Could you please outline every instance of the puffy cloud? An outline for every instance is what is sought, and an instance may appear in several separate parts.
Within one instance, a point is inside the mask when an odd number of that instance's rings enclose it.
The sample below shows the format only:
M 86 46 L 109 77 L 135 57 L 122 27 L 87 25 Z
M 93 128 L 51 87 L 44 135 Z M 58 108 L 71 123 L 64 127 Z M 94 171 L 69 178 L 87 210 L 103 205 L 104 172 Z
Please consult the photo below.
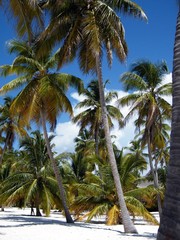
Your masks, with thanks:
M 129 145 L 130 141 L 132 141 L 134 137 L 135 129 L 133 122 L 133 120 L 132 120 L 127 123 L 126 127 L 122 128 L 124 129 L 119 129 L 119 126 L 118 128 L 117 123 L 115 123 L 115 127 L 111 130 L 111 135 L 115 135 L 117 137 L 113 139 L 112 140 L 120 150 L 123 147 L 125 147 Z
M 71 97 L 77 101 L 80 102 L 84 100 L 85 99 L 84 95 L 79 95 L 78 92 L 73 92 L 72 94 L 71 92 Z
M 172 83 L 172 73 L 167 74 L 165 75 L 163 80 L 163 84 Z M 165 97 L 166 101 L 168 101 L 171 105 L 172 103 L 172 96 L 167 96 L 169 97 Z
M 69 151 L 67 152 L 73 152 L 74 150 L 74 138 L 77 137 L 79 130 L 79 128 L 74 124 L 70 121 L 62 123 L 58 123 L 56 128 L 55 135 L 56 135 L 53 140 L 53 142 L 55 145 L 55 151 L 58 153 Z
M 172 73 L 170 73 L 165 75 L 164 74 L 163 80 L 163 84 L 166 84 L 172 82 Z

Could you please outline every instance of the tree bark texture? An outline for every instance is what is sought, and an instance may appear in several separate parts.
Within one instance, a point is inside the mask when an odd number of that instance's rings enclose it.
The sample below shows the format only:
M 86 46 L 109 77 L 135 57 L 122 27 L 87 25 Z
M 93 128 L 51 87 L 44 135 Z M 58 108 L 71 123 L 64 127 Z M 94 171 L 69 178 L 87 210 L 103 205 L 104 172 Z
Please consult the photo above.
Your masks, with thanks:
M 170 146 L 170 161 L 168 167 L 167 179 L 165 196 L 162 213 L 157 239 L 160 240 L 180 240 L 180 10 L 179 12 L 177 20 L 174 50 L 173 69 L 173 73 L 172 77 L 173 81 L 172 85 L 173 89 L 172 117 L 171 139 Z

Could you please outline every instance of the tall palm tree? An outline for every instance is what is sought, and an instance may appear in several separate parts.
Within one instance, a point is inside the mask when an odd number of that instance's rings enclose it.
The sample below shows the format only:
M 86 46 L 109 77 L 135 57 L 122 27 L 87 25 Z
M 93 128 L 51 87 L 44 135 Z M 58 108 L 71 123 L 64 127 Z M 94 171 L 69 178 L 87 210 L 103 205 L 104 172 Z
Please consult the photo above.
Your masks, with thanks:
M 175 40 L 174 47 L 173 69 L 172 80 L 173 78 L 172 86 L 173 90 L 172 119 L 171 130 L 170 153 L 170 159 L 168 167 L 166 187 L 166 190 L 160 225 L 157 238 L 159 240 L 166 240 L 170 239 L 177 240 L 179 239 L 179 232 L 180 224 L 179 220 L 180 212 L 180 205 L 179 203 L 180 199 L 179 195 L 180 189 L 180 177 L 179 173 L 180 169 L 180 160 L 179 162 L 180 154 L 180 138 L 179 131 L 180 123 L 179 119 L 180 113 L 180 76 L 179 72 L 180 56 L 180 37 L 179 39 L 180 33 L 180 7 L 177 19 Z
M 5 85 L 0 90 L 1 93 L 5 93 L 9 91 L 25 84 L 25 87 L 20 92 L 14 100 L 11 106 L 11 113 L 16 116 L 16 115 L 20 116 L 19 121 L 19 126 L 29 126 L 31 120 L 34 120 L 37 124 L 42 124 L 44 135 L 46 141 L 47 149 L 58 184 L 65 213 L 67 222 L 73 222 L 68 209 L 64 189 L 59 171 L 56 164 L 57 164 L 53 156 L 48 138 L 46 123 L 47 120 L 51 125 L 52 131 L 56 124 L 56 118 L 60 112 L 65 111 L 72 114 L 72 107 L 70 102 L 65 93 L 70 85 L 76 87 L 80 90 L 82 83 L 80 79 L 68 74 L 62 74 L 49 71 L 56 66 L 56 57 L 49 54 L 49 53 L 41 58 L 37 58 L 36 53 L 31 46 L 24 42 L 12 41 L 9 47 L 11 52 L 18 53 L 12 65 L 6 65 L 1 67 L 1 74 L 6 76 L 12 74 L 17 74 L 18 77 Z
M 52 17 L 50 25 L 42 35 L 38 45 L 42 43 L 42 49 L 46 50 L 46 48 L 52 47 L 56 41 L 64 40 L 63 45 L 59 53 L 59 67 L 65 62 L 72 60 L 76 53 L 78 51 L 80 69 L 81 68 L 84 73 L 91 71 L 95 72 L 98 78 L 101 108 L 106 141 L 109 157 L 118 195 L 119 203 L 121 207 L 125 232 L 137 232 L 129 216 L 125 203 L 115 159 L 110 134 L 104 92 L 102 72 L 102 61 L 103 51 L 106 51 L 109 64 L 111 65 L 112 61 L 112 51 L 114 51 L 120 61 L 124 61 L 127 53 L 127 48 L 124 37 L 124 30 L 120 19 L 116 13 L 116 11 L 121 11 L 125 13 L 133 15 L 137 17 L 146 18 L 145 14 L 139 6 L 131 1 L 124 0 L 122 1 L 114 1 L 102 0 L 104 1 L 91 0 L 85 1 L 74 0 L 64 3 L 57 1 L 50 1 Z
M 80 127 L 80 130 L 84 129 L 85 127 L 89 127 L 92 135 L 95 140 L 96 146 L 95 151 L 96 149 L 96 155 L 99 156 L 98 149 L 100 131 L 103 127 L 102 118 L 102 113 L 100 101 L 98 81 L 92 80 L 82 94 L 85 98 L 84 100 L 76 105 L 76 108 L 86 108 L 86 109 L 77 115 L 73 117 L 73 122 L 77 123 Z M 115 92 L 110 92 L 106 94 L 105 99 L 106 104 L 107 112 L 109 127 L 113 127 L 113 124 L 112 119 L 117 120 L 119 124 L 119 126 L 123 126 L 123 121 L 122 119 L 123 117 L 119 109 L 109 103 L 115 98 L 117 98 L 117 93 Z
M 137 113 L 136 127 L 140 127 L 144 126 L 143 142 L 147 144 L 148 150 L 150 168 L 152 173 L 154 182 L 154 186 L 158 189 L 158 180 L 157 173 L 153 166 L 153 162 L 152 151 L 160 144 L 164 146 L 164 140 L 162 132 L 164 119 L 168 120 L 171 116 L 171 105 L 162 97 L 166 96 L 171 95 L 171 83 L 162 85 L 163 77 L 168 71 L 166 63 L 164 62 L 156 65 L 150 62 L 146 61 L 142 61 L 134 64 L 132 67 L 131 71 L 126 73 L 122 75 L 121 80 L 125 86 L 126 90 L 133 90 L 136 91 L 124 97 L 119 100 L 119 104 L 122 106 L 126 105 L 131 106 L 131 108 L 126 118 L 127 121 L 133 114 Z M 161 200 L 159 194 L 157 194 L 158 200 L 159 213 L 161 214 Z

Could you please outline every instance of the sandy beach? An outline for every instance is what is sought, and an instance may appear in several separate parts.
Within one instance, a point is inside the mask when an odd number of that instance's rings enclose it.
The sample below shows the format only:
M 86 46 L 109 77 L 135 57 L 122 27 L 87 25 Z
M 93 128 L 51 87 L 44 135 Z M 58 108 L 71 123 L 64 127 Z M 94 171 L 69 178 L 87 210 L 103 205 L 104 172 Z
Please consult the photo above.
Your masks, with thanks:
M 60 213 L 56 212 L 51 213 L 50 217 L 42 217 L 30 216 L 30 209 L 6 208 L 4 212 L 0 212 L 0 240 L 61 240 L 96 240 L 100 239 L 105 240 L 135 240 L 156 239 L 156 234 L 159 226 L 149 225 L 141 220 L 136 220 L 135 224 L 139 234 L 125 234 L 123 230 L 123 226 L 121 225 L 108 226 L 103 223 L 100 223 L 99 218 L 92 223 L 77 222 L 74 224 L 66 224 L 64 217 Z

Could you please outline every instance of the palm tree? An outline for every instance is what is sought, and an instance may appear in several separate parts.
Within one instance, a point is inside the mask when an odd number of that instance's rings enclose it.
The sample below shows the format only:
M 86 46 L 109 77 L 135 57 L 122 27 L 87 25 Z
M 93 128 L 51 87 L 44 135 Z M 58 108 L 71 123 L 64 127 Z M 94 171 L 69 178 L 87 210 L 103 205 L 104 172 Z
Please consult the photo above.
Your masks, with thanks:
M 53 175 L 50 164 L 50 160 L 47 151 L 46 144 L 39 131 L 32 132 L 32 137 L 27 136 L 21 140 L 20 147 L 20 151 L 19 155 L 18 164 L 16 167 L 16 171 L 10 174 L 8 178 L 7 177 L 3 183 L 3 186 L 1 190 L 1 197 L 6 205 L 19 204 L 26 206 L 30 203 L 31 208 L 36 207 L 36 216 L 41 216 L 40 207 L 41 206 L 45 214 L 49 216 L 51 206 L 55 205 L 59 201 L 59 197 L 57 193 L 58 187 L 57 183 Z M 52 138 L 51 136 L 49 140 L 51 142 Z
M 78 50 L 79 61 L 80 67 L 84 73 L 91 71 L 95 72 L 98 78 L 100 101 L 101 105 L 103 122 L 107 147 L 112 170 L 118 194 L 119 203 L 121 207 L 125 232 L 137 232 L 130 218 L 124 201 L 122 189 L 118 173 L 115 159 L 111 140 L 108 122 L 107 111 L 105 100 L 102 73 L 102 61 L 103 51 L 106 50 L 108 62 L 111 66 L 112 60 L 112 51 L 114 51 L 121 62 L 125 60 L 127 52 L 127 48 L 124 37 L 124 30 L 121 22 L 115 11 L 122 11 L 129 14 L 146 19 L 146 16 L 140 7 L 131 1 L 99 1 L 95 0 L 81 1 L 72 0 L 64 3 L 57 1 L 49 1 L 52 14 L 51 22 L 49 26 L 41 36 L 38 46 L 42 45 L 43 52 L 47 50 L 46 49 L 53 46 L 56 41 L 64 40 L 64 44 L 59 52 L 59 67 L 64 63 L 73 59 L 73 58 Z
M 13 117 L 10 112 L 11 102 L 12 104 L 13 99 L 10 97 L 5 97 L 4 100 L 4 105 L 0 106 L 0 134 L 3 139 L 4 143 L 4 144 L 0 157 L 0 166 L 2 163 L 4 154 L 6 150 L 12 150 L 13 143 L 15 139 L 15 133 L 17 133 L 22 136 L 26 134 L 25 130 L 17 125 L 17 119 L 13 118 Z
M 51 129 L 53 130 L 56 124 L 56 118 L 60 112 L 65 111 L 72 114 L 72 109 L 71 104 L 65 94 L 69 86 L 76 86 L 79 91 L 82 87 L 82 83 L 80 79 L 70 75 L 51 72 L 50 69 L 53 69 L 56 65 L 56 56 L 50 56 L 49 53 L 41 58 L 37 58 L 36 53 L 31 46 L 26 43 L 16 41 L 12 41 L 9 46 L 10 52 L 14 52 L 18 55 L 15 59 L 12 65 L 5 65 L 1 67 L 1 74 L 6 76 L 12 74 L 16 74 L 19 76 L 4 86 L 0 90 L 2 94 L 25 84 L 26 85 L 20 92 L 14 100 L 11 106 L 11 113 L 16 116 L 20 116 L 19 121 L 19 126 L 29 126 L 31 120 L 34 120 L 37 124 L 42 124 L 44 135 L 46 141 L 47 149 L 58 184 L 65 213 L 67 222 L 73 222 L 68 210 L 66 199 L 61 177 L 51 150 L 47 132 L 46 121 L 48 121 L 51 125 Z
M 180 7 L 177 19 L 175 40 L 174 47 L 173 73 L 172 76 L 173 80 L 172 85 L 173 90 L 172 119 L 171 130 L 170 153 L 170 159 L 167 173 L 166 190 L 164 202 L 161 219 L 157 239 L 160 240 L 166 240 L 170 239 L 177 240 L 179 239 L 179 229 L 180 225 L 179 221 L 180 211 L 179 199 L 180 185 L 180 177 L 179 173 L 180 169 L 180 160 L 179 162 L 180 154 L 180 149 L 179 145 L 180 141 L 179 131 L 180 101 L 180 85 L 179 87 L 180 81 L 179 67 L 180 59 L 180 46 L 179 48 L 180 41 L 179 37 L 180 33 Z
M 118 101 L 121 106 L 127 105 L 132 107 L 131 108 L 126 118 L 127 121 L 132 115 L 136 113 L 138 114 L 136 122 L 136 126 L 140 128 L 140 127 L 144 126 L 144 130 L 142 139 L 143 143 L 147 144 L 148 149 L 149 161 L 151 172 L 153 176 L 154 184 L 155 188 L 158 189 L 158 183 L 157 168 L 155 170 L 153 166 L 153 162 L 152 152 L 156 147 L 160 148 L 164 147 L 164 138 L 162 132 L 164 119 L 168 120 L 171 116 L 171 105 L 162 97 L 166 96 L 171 95 L 171 83 L 162 85 L 163 77 L 168 71 L 166 63 L 164 62 L 156 65 L 150 62 L 146 61 L 142 61 L 136 63 L 133 65 L 131 71 L 126 73 L 122 75 L 121 80 L 125 86 L 126 90 L 134 90 L 136 91 L 122 98 Z M 159 212 L 161 215 L 161 199 L 158 193 L 158 204 Z
M 76 108 L 86 108 L 84 111 L 73 117 L 73 122 L 77 123 L 80 127 L 80 130 L 84 129 L 85 127 L 89 127 L 90 129 L 91 134 L 95 140 L 96 146 L 95 148 L 97 157 L 99 154 L 98 148 L 100 131 L 103 127 L 102 118 L 102 113 L 100 101 L 98 81 L 92 80 L 82 94 L 85 98 L 84 100 L 76 105 Z M 109 127 L 113 127 L 113 124 L 112 119 L 117 120 L 119 124 L 119 126 L 123 126 L 123 122 L 122 119 L 123 117 L 119 109 L 109 103 L 115 98 L 117 98 L 117 93 L 115 92 L 108 92 L 105 97 Z M 104 88 L 107 85 L 105 84 Z

